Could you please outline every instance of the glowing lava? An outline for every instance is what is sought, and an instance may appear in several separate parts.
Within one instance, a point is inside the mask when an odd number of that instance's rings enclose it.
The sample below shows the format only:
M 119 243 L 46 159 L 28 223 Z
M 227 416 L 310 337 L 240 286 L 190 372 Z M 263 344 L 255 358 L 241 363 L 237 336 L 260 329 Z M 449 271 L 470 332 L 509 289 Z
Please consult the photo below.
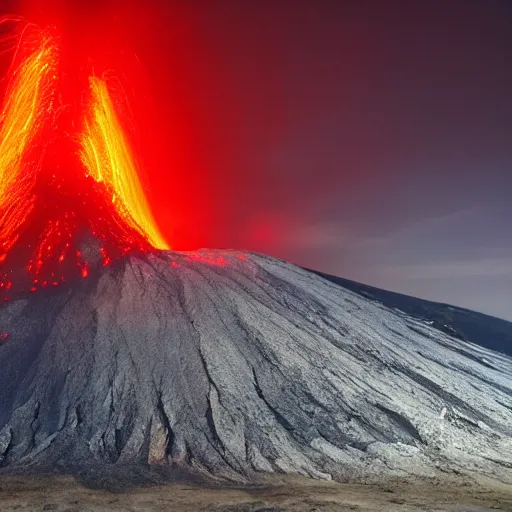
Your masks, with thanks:
M 118 213 L 124 221 L 138 231 L 142 236 L 146 237 L 152 246 L 159 249 L 171 249 L 161 234 L 153 218 L 142 187 L 135 161 L 115 110 L 114 105 L 105 80 L 91 76 L 90 83 L 92 98 L 90 108 L 80 140 L 82 148 L 80 152 L 81 159 L 89 173 L 96 181 L 104 184 Z
M 12 34 L 0 40 L 0 44 L 18 42 L 12 49 L 14 54 L 0 119 L 0 298 L 5 301 L 17 294 L 59 285 L 71 276 L 87 278 L 93 266 L 110 264 L 114 259 L 132 251 L 170 248 L 156 225 L 143 190 L 136 161 L 105 80 L 95 77 L 90 78 L 89 102 L 74 108 L 65 103 L 56 40 L 47 32 L 16 19 L 0 20 L 0 25 L 11 22 L 23 27 L 17 36 Z
M 10 72 L 11 78 L 8 84 L 5 100 L 0 117 L 0 262 L 4 261 L 9 250 L 15 243 L 18 237 L 17 231 L 27 218 L 34 206 L 33 189 L 40 158 L 35 152 L 35 139 L 51 115 L 52 107 L 53 83 L 56 78 L 57 52 L 53 39 L 47 34 L 27 24 L 21 35 Z M 0 23 L 6 23 L 13 20 L 3 18 Z

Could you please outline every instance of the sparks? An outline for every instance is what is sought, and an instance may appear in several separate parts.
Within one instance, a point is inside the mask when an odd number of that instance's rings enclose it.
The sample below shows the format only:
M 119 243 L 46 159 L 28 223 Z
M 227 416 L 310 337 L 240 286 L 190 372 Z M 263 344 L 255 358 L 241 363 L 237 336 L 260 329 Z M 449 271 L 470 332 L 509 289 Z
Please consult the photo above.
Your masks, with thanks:
M 84 130 L 80 138 L 81 148 L 80 157 L 89 174 L 94 180 L 105 185 L 114 207 L 123 220 L 145 238 L 154 248 L 166 250 L 170 248 L 158 228 L 152 215 L 141 184 L 137 167 L 128 142 L 116 112 L 113 101 L 105 80 L 92 76 L 90 80 L 91 102 Z
M 52 94 L 52 82 L 55 78 L 57 59 L 57 53 L 54 41 L 48 34 L 28 24 L 21 33 L 11 71 L 5 99 L 0 116 L 0 262 L 5 260 L 6 254 L 18 239 L 17 230 L 24 223 L 34 206 L 34 197 L 32 191 L 34 185 L 39 158 L 32 153 L 34 142 L 51 110 Z M 0 24 L 11 20 L 3 18 Z

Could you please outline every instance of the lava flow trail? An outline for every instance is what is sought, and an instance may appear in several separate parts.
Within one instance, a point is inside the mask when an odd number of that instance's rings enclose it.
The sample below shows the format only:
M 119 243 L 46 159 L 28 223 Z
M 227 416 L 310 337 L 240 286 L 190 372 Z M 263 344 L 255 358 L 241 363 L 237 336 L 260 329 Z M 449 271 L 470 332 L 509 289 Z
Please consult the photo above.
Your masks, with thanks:
M 19 236 L 18 232 L 34 206 L 35 198 L 33 192 L 37 171 L 41 161 L 36 141 L 52 114 L 53 84 L 56 78 L 57 58 L 57 48 L 51 36 L 27 24 L 22 32 L 16 48 L 16 54 L 9 72 L 10 76 L 0 119 L 0 262 L 4 261 L 10 248 L 14 245 Z M 1 23 L 9 23 L 10 19 L 3 19 Z
M 6 36 L 2 42 L 9 44 L 14 55 L 1 112 L 0 141 L 0 297 L 4 300 L 50 286 L 57 286 L 73 276 L 87 277 L 91 266 L 101 263 L 106 265 L 128 252 L 171 248 L 157 227 L 145 195 L 136 158 L 119 114 L 123 98 L 112 91 L 105 78 L 90 76 L 89 89 L 74 92 L 81 102 L 73 109 L 65 96 L 64 80 L 59 59 L 59 39 L 50 30 L 44 30 L 20 20 L 6 19 L 3 24 L 13 23 L 19 30 Z

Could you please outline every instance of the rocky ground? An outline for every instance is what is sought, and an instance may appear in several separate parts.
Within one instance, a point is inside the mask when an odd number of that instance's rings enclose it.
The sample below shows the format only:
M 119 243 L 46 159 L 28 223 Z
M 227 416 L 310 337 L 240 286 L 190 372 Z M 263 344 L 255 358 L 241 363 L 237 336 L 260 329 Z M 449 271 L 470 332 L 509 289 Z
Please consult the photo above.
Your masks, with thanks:
M 145 487 L 117 493 L 87 488 L 70 477 L 27 477 L 3 476 L 0 480 L 0 511 L 5 512 L 11 511 L 24 512 L 42 511 L 73 512 L 157 512 L 172 511 L 181 512 L 204 511 L 227 512 L 298 512 L 371 511 L 386 512 L 415 511 L 486 512 L 493 510 L 512 510 L 512 487 L 487 481 L 478 482 L 459 479 L 434 480 L 429 482 L 390 482 L 386 484 L 370 485 L 345 484 L 285 476 L 248 487 L 199 486 L 183 483 Z

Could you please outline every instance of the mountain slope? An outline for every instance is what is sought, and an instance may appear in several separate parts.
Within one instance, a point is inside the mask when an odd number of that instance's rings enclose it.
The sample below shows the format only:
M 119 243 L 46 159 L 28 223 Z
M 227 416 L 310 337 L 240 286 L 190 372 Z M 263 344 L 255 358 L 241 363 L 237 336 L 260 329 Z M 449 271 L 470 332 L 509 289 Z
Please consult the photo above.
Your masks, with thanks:
M 317 478 L 366 479 L 394 476 L 433 476 L 440 471 L 477 472 L 512 483 L 512 359 L 451 336 L 424 322 L 386 307 L 288 263 L 260 255 L 227 251 L 201 251 L 192 253 L 165 252 L 128 258 L 74 283 L 9 302 L 0 309 L 0 325 L 3 341 L 0 352 L 0 461 L 5 467 L 58 468 L 73 472 L 90 465 L 167 465 L 235 478 L 248 478 L 255 472 L 296 472 Z M 439 418 L 444 406 L 447 410 L 444 420 Z
M 367 298 L 380 302 L 388 308 L 394 308 L 414 317 L 431 323 L 435 327 L 462 340 L 469 341 L 490 349 L 512 356 L 512 322 L 455 306 L 425 300 L 398 293 L 380 289 L 335 276 L 316 271 L 311 271 L 330 281 Z

